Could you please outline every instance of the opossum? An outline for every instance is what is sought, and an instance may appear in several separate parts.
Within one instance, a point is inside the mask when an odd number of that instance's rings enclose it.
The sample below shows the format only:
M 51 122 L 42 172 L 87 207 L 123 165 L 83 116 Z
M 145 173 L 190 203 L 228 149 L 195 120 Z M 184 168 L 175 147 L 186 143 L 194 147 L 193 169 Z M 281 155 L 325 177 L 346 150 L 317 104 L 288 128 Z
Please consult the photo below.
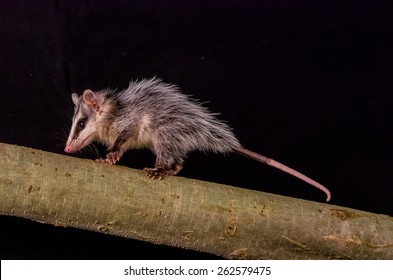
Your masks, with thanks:
M 176 85 L 166 83 L 157 78 L 131 81 L 128 88 L 118 92 L 108 89 L 93 92 L 89 89 L 85 90 L 80 97 L 74 92 L 71 96 L 75 106 L 71 129 L 64 151 L 70 154 L 96 141 L 108 146 L 108 153 L 104 159 L 98 159 L 98 161 L 111 164 L 116 164 L 127 150 L 138 148 L 148 148 L 156 154 L 155 168 L 145 168 L 146 175 L 153 179 L 160 179 L 166 175 L 177 175 L 183 167 L 184 159 L 188 153 L 195 150 L 220 153 L 235 152 L 279 169 L 300 179 L 312 185 L 326 193 L 328 202 L 332 196 L 326 187 L 297 171 L 274 160 L 244 148 L 240 143 L 228 125 L 217 118 L 217 114 L 211 112 L 199 102 L 182 93 Z

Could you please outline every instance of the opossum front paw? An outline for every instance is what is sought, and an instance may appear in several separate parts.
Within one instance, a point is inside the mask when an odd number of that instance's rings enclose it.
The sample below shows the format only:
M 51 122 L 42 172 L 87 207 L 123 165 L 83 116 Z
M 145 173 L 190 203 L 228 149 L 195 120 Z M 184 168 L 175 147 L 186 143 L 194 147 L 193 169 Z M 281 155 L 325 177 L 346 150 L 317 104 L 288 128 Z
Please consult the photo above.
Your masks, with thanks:
M 151 179 L 155 179 L 160 180 L 166 175 L 166 171 L 162 168 L 158 167 L 154 168 L 147 168 L 147 167 L 142 170 L 146 172 L 146 177 L 150 178 Z
M 111 165 L 113 165 L 117 163 L 120 159 L 120 153 L 118 152 L 109 152 L 106 157 L 107 158 L 103 159 L 102 158 L 95 160 L 102 163 L 107 163 Z

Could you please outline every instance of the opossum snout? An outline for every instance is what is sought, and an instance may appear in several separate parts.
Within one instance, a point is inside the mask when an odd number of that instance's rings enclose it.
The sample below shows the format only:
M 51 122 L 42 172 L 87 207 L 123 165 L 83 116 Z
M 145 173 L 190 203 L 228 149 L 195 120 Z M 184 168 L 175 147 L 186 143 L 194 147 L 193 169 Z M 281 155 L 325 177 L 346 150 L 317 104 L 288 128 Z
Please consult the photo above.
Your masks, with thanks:
M 67 145 L 64 150 L 64 152 L 68 153 L 72 153 L 73 151 L 73 149 L 68 145 Z
M 64 147 L 64 152 L 68 153 L 72 153 L 76 151 L 78 149 L 77 146 L 78 145 L 75 145 L 74 141 L 68 141 L 66 144 L 65 149 Z

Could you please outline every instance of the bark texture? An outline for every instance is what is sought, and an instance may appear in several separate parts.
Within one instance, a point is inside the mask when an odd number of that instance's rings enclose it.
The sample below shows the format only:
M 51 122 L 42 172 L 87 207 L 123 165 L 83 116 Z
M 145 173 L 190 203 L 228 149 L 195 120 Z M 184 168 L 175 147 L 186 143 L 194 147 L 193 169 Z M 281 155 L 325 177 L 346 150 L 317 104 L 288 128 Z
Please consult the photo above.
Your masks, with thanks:
M 17 216 L 57 226 L 73 227 L 142 240 L 158 244 L 163 244 L 206 252 L 232 259 L 393 259 L 393 217 L 380 215 L 333 205 L 302 200 L 207 182 L 177 177 L 168 177 L 160 181 L 147 179 L 142 171 L 75 158 L 7 144 L 0 144 L 0 214 Z

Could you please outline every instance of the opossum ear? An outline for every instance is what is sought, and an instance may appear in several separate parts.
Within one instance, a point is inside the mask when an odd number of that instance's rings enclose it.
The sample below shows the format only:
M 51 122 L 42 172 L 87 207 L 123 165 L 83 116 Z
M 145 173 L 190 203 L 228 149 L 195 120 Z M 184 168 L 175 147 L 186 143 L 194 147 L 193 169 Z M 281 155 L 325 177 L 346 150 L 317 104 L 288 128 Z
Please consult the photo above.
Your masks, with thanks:
M 94 92 L 92 90 L 88 89 L 84 91 L 83 95 L 83 99 L 84 103 L 88 105 L 89 106 L 93 107 L 98 113 L 99 109 L 99 105 L 98 99 Z
M 74 104 L 76 106 L 78 102 L 80 97 L 75 93 L 72 93 L 71 97 Z

